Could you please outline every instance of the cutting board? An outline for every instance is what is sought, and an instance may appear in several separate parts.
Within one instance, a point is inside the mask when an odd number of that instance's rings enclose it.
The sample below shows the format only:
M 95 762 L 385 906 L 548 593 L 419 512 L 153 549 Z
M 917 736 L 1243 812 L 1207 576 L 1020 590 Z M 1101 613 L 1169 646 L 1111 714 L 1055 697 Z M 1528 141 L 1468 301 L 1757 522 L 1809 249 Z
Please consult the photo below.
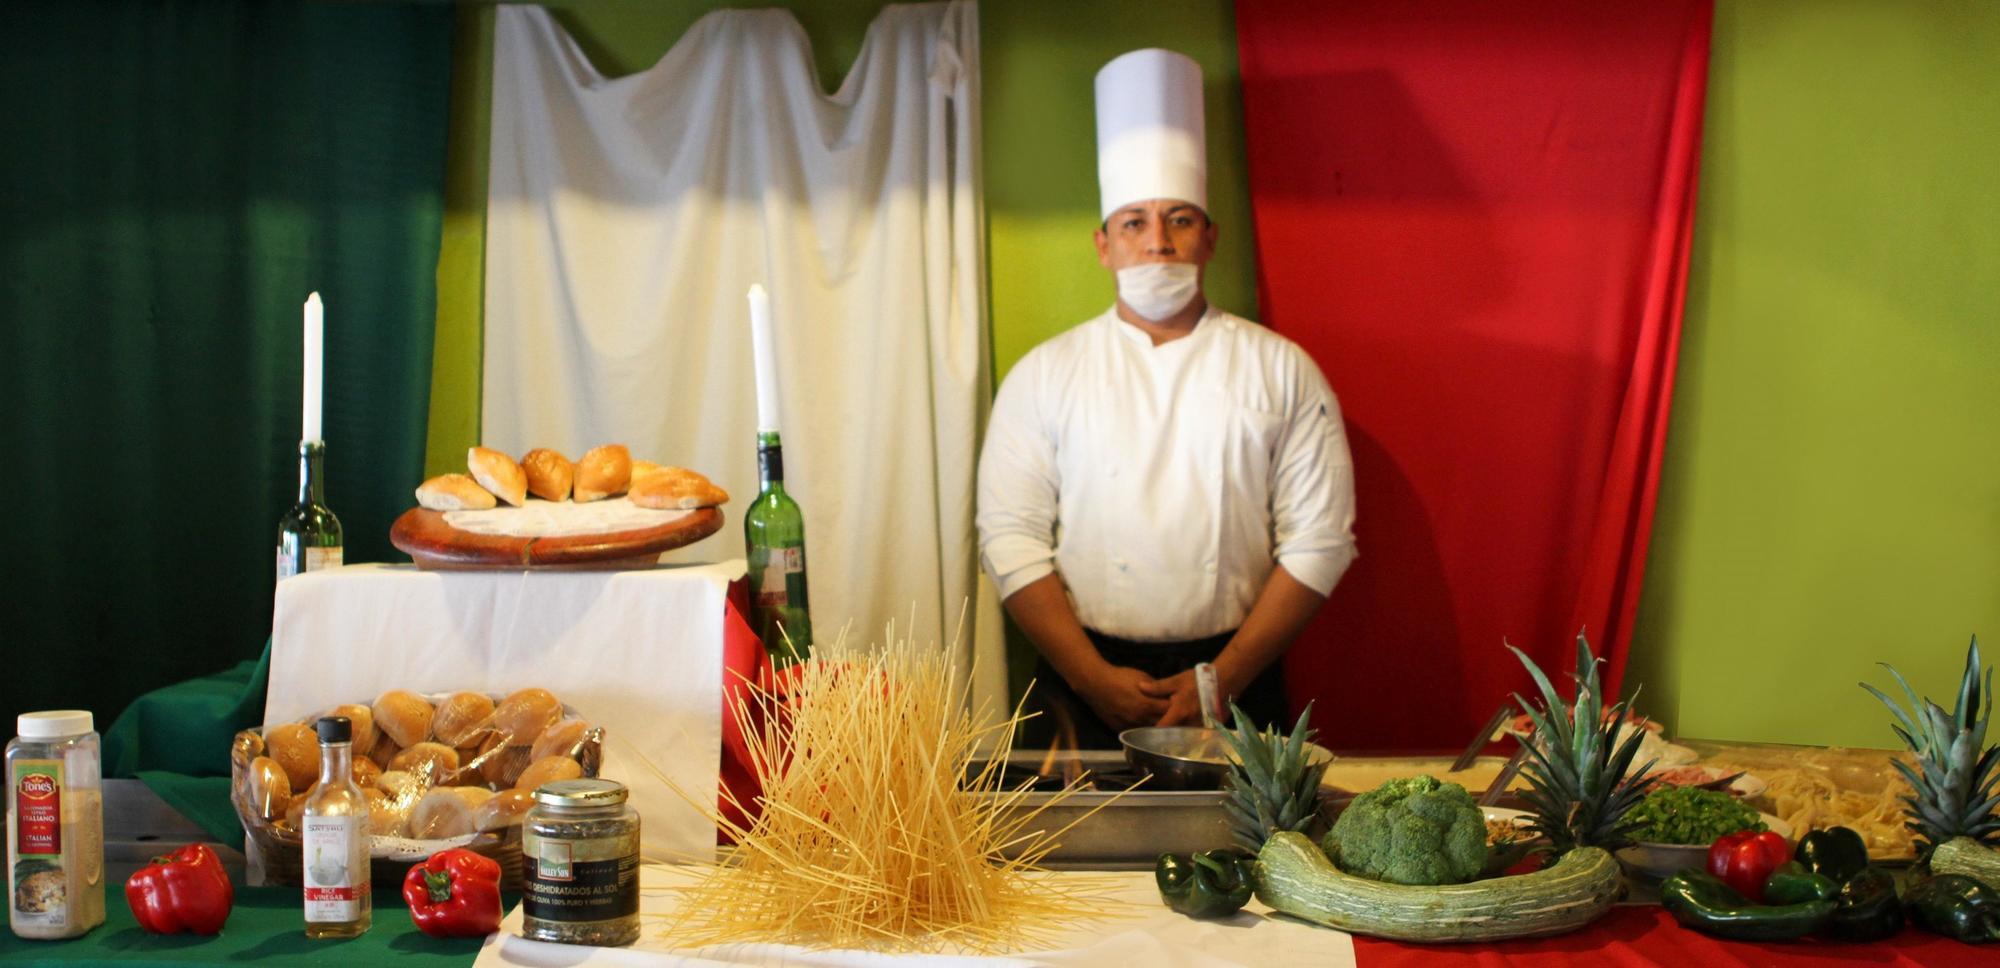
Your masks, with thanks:
M 665 524 L 637 530 L 545 537 L 528 537 L 472 533 L 451 526 L 442 512 L 415 507 L 402 514 L 391 528 L 393 546 L 410 555 L 419 568 L 433 570 L 499 569 L 506 570 L 539 569 L 611 570 L 653 566 L 661 553 L 699 541 L 719 531 L 724 521 L 720 508 L 701 508 Z

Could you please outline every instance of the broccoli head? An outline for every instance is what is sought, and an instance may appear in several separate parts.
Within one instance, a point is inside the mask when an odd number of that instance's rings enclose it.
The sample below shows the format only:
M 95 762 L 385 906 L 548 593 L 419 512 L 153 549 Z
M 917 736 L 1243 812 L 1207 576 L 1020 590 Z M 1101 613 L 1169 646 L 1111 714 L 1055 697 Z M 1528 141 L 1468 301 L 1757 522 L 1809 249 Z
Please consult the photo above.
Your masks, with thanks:
M 1345 872 L 1376 880 L 1407 885 L 1437 885 L 1459 883 L 1472 879 L 1483 869 L 1487 858 L 1486 827 L 1481 809 L 1463 786 L 1424 776 L 1392 780 L 1356 798 L 1339 817 L 1322 845 L 1331 860 Z

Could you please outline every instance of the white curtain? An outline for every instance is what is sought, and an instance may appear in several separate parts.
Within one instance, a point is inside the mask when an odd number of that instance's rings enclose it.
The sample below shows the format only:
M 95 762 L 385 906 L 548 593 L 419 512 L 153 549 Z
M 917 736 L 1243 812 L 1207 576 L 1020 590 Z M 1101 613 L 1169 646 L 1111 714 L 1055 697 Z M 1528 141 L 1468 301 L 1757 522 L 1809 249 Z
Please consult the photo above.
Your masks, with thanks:
M 978 573 L 972 511 L 977 442 L 989 395 L 979 168 L 977 6 L 970 0 L 884 7 L 839 91 L 822 91 L 805 32 L 786 10 L 721 10 L 705 16 L 649 71 L 608 80 L 543 9 L 501 6 L 495 36 L 486 264 L 483 441 L 515 453 L 546 445 L 576 456 L 595 443 L 624 442 L 639 457 L 705 471 L 731 492 L 726 532 L 688 549 L 683 558 L 714 559 L 742 554 L 741 510 L 757 491 L 754 385 L 745 292 L 754 281 L 770 289 L 781 374 L 786 483 L 805 511 L 814 638 L 829 643 L 846 623 L 860 642 L 879 640 L 892 618 L 900 635 L 951 643 L 964 611 L 963 658 L 977 657 L 974 698 L 1000 702 L 1006 681 L 997 604 Z

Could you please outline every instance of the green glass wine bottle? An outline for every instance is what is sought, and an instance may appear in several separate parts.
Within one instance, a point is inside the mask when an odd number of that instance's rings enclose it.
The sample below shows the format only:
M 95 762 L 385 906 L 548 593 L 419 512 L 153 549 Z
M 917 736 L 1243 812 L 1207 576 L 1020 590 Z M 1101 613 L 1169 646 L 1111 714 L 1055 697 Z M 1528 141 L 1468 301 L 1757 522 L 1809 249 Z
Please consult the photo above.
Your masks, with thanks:
M 807 592 L 807 573 L 803 514 L 797 502 L 785 491 L 780 436 L 776 431 L 761 431 L 757 437 L 761 489 L 745 515 L 744 524 L 751 598 L 750 623 L 765 645 L 775 666 L 783 666 L 808 657 L 812 641 Z
M 279 581 L 302 572 L 339 567 L 343 562 L 343 532 L 339 520 L 324 502 L 324 463 L 325 445 L 323 441 L 309 440 L 300 443 L 300 483 L 297 503 L 285 512 L 279 523 L 276 553 L 276 574 Z

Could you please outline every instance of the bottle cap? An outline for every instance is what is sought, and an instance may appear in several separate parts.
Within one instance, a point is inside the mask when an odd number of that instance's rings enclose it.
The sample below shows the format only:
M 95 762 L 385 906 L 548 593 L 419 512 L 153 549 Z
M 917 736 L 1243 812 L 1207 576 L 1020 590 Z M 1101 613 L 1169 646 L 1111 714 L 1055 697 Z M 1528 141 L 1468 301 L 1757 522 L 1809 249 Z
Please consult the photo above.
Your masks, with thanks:
M 57 710 L 22 713 L 17 718 L 17 734 L 23 739 L 51 739 L 82 735 L 91 732 L 94 727 L 93 713 L 86 710 Z
M 319 719 L 316 728 L 318 738 L 321 744 L 343 744 L 352 742 L 352 726 L 349 718 L 342 716 L 331 716 Z

